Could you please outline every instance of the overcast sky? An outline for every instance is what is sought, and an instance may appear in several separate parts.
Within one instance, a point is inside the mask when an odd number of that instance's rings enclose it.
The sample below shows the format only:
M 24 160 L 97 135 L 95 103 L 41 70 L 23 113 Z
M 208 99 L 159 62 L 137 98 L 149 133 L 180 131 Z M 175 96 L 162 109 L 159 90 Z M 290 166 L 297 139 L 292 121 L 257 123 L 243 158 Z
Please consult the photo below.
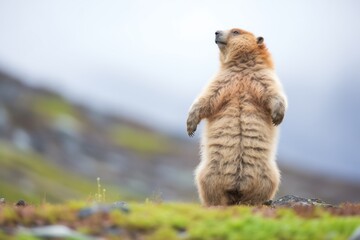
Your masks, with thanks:
M 329 109 L 335 91 L 346 77 L 359 77 L 360 59 L 359 41 L 360 37 L 360 1 L 317 1 L 189 1 L 127 1 L 53 0 L 0 0 L 0 67 L 21 77 L 28 82 L 37 85 L 47 85 L 74 99 L 95 107 L 127 114 L 133 117 L 146 119 L 146 123 L 165 130 L 185 134 L 185 122 L 188 108 L 196 96 L 218 68 L 218 50 L 214 42 L 214 31 L 238 26 L 263 37 L 273 55 L 278 74 L 285 87 L 290 106 L 283 129 L 282 137 L 289 136 L 288 142 L 295 141 L 284 148 L 279 147 L 282 153 L 296 157 L 301 150 L 298 145 L 298 138 L 305 143 L 307 134 L 315 139 L 311 134 L 327 132 L 326 128 L 316 127 L 315 133 L 303 131 L 324 121 L 323 109 Z

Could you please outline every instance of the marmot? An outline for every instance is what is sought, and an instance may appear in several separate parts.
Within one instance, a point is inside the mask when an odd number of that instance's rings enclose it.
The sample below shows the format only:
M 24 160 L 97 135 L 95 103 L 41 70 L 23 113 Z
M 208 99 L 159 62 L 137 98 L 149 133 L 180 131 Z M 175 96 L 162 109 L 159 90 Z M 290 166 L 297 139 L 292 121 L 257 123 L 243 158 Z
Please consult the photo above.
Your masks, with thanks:
M 201 119 L 207 119 L 201 145 L 202 160 L 195 171 L 195 179 L 200 199 L 203 205 L 208 206 L 244 204 L 251 205 L 261 204 L 272 199 L 277 191 L 280 180 L 280 173 L 275 160 L 278 126 L 282 122 L 287 105 L 287 101 L 281 85 L 275 72 L 272 59 L 262 37 L 255 37 L 252 33 L 236 28 L 224 31 L 216 31 L 215 41 L 220 50 L 220 70 L 198 98 L 194 102 L 190 109 L 187 121 L 187 133 L 192 137 Z

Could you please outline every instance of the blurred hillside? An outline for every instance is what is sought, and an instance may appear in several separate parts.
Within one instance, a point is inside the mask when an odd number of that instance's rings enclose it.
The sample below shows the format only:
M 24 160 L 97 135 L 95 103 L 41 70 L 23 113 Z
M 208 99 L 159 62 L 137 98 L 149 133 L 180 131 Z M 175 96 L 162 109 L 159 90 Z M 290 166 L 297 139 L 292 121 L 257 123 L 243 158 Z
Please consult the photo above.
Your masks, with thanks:
M 143 199 L 147 197 L 160 197 L 165 200 L 188 201 L 198 201 L 192 173 L 199 160 L 197 142 L 189 141 L 155 131 L 143 123 L 115 115 L 101 113 L 91 108 L 74 104 L 56 93 L 43 88 L 31 87 L 4 73 L 0 74 L 0 196 L 15 201 L 21 198 L 38 202 L 45 198 L 50 201 L 57 201 L 74 198 L 86 200 L 96 189 L 96 178 L 100 177 L 110 197 L 118 199 Z M 281 166 L 283 174 L 282 183 L 279 195 L 292 194 L 320 198 L 330 202 L 355 201 L 360 199 L 360 189 L 358 185 L 320 175 L 315 172 L 296 170 L 291 166 Z
M 9 197 L 15 196 L 25 198 L 36 193 L 40 199 L 45 193 L 50 200 L 57 200 L 80 196 L 71 192 L 72 186 L 63 186 L 63 193 L 54 194 L 60 190 L 57 183 L 51 187 L 45 187 L 42 183 L 50 184 L 49 179 L 55 183 L 62 179 L 68 179 L 72 173 L 79 179 L 95 182 L 92 189 L 96 191 L 96 178 L 100 176 L 104 185 L 117 186 L 116 191 L 119 196 L 137 198 L 162 193 L 166 199 L 195 199 L 191 170 L 195 164 L 196 149 L 191 144 L 155 132 L 143 125 L 127 119 L 115 116 L 101 114 L 84 107 L 75 105 L 53 92 L 44 89 L 30 87 L 3 73 L 0 73 L 0 165 L 0 196 Z M 87 193 L 91 194 L 91 189 L 87 187 Z M 38 168 L 38 173 L 33 169 Z

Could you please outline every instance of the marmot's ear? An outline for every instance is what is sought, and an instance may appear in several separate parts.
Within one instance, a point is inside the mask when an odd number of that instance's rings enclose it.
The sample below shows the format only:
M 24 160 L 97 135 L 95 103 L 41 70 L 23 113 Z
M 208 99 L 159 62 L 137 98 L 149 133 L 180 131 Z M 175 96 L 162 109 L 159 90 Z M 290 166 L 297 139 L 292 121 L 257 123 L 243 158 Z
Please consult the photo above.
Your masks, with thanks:
M 264 40 L 264 38 L 260 36 L 261 37 L 257 37 L 257 44 L 259 45 L 263 44 Z

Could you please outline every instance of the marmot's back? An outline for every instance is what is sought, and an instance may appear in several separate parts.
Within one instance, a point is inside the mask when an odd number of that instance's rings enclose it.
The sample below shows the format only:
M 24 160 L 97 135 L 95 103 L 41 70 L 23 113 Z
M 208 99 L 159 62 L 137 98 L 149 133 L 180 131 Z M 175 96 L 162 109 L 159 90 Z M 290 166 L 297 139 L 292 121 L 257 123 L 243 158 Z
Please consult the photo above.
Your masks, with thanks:
M 220 57 L 221 63 L 221 69 L 219 73 L 206 89 L 194 103 L 190 111 L 187 124 L 189 135 L 193 134 L 199 121 L 204 118 L 208 119 L 202 141 L 202 159 L 196 171 L 196 181 L 202 203 L 206 205 L 259 204 L 272 198 L 279 187 L 280 175 L 274 157 L 277 139 L 277 129 L 276 125 L 280 124 L 283 118 L 286 106 L 286 101 L 280 85 L 273 70 L 273 65 L 262 38 L 255 38 L 252 34 L 239 29 L 235 29 L 228 31 L 216 33 L 216 41 L 221 51 Z
M 238 180 L 240 175 L 245 175 L 242 177 L 253 177 L 254 179 L 261 178 L 268 162 L 271 161 L 272 153 L 275 151 L 273 142 L 276 141 L 277 129 L 274 127 L 268 114 L 264 114 L 265 110 L 256 104 L 248 94 L 239 95 L 240 101 L 236 100 L 232 100 L 226 105 L 213 117 L 209 118 L 206 124 L 204 138 L 206 138 L 205 145 L 203 146 L 208 154 L 205 158 L 212 170 L 212 173 L 221 172 L 218 177 L 226 183 L 222 188 L 237 188 Z M 255 171 L 254 167 L 262 171 Z M 251 167 L 251 172 L 246 168 Z

